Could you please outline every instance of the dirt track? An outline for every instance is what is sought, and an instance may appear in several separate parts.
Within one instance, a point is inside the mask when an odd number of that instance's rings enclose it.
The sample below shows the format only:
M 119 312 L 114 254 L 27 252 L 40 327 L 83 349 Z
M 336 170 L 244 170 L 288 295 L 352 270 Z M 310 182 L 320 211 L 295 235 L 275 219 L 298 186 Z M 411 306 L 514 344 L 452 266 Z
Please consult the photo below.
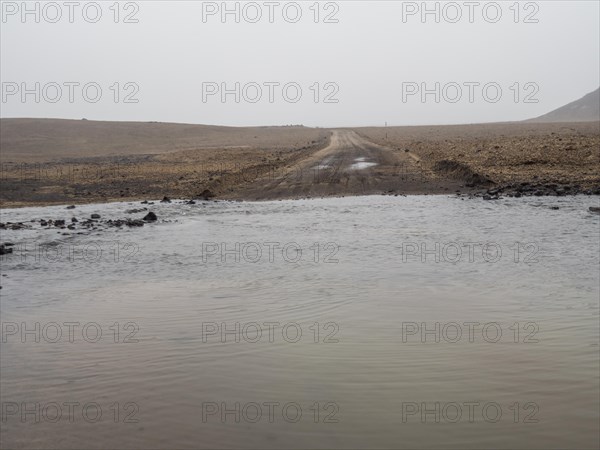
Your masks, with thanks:
M 327 147 L 314 153 L 296 164 L 271 171 L 268 175 L 232 191 L 227 197 L 238 198 L 243 190 L 244 198 L 255 199 L 290 198 L 341 195 L 358 195 L 388 193 L 404 194 L 430 192 L 446 192 L 460 187 L 460 183 L 449 179 L 440 180 L 432 173 L 422 169 L 418 156 L 408 152 L 399 152 L 387 147 L 375 144 L 363 138 L 352 130 L 333 130 L 330 143 Z

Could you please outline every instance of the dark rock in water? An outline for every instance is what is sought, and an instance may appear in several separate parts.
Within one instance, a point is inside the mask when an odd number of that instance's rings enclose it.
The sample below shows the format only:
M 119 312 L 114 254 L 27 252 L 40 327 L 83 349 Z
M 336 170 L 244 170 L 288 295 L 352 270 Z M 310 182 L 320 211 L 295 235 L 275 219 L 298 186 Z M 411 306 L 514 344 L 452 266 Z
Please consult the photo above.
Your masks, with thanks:
M 203 192 L 198 195 L 198 197 L 204 199 L 204 200 L 208 200 L 211 198 L 215 197 L 215 196 L 210 190 L 206 189 Z
M 72 224 L 73 223 L 77 223 L 78 221 L 78 219 L 74 217 L 71 219 Z
M 138 209 L 132 209 L 126 210 L 126 213 L 129 214 L 133 214 L 142 212 L 147 210 L 147 208 L 140 208 Z
M 600 214 L 600 207 L 589 207 L 589 210 L 591 213 Z
M 129 219 L 123 219 L 109 220 L 105 223 L 111 227 L 119 227 L 119 228 L 123 226 L 134 227 L 143 227 L 145 223 L 142 220 L 138 219 L 131 219 L 127 218 Z
M 488 200 L 486 201 L 493 200 L 497 200 L 500 198 L 497 195 L 493 196 L 488 195 L 484 195 L 483 198 L 483 200 Z
M 191 205 L 195 204 L 197 203 L 193 200 L 190 200 L 186 202 L 186 204 Z
M 5 242 L 3 245 L 6 247 L 11 247 L 15 245 L 14 243 L 9 242 Z
M 67 226 L 68 229 L 73 230 L 75 229 L 75 225 L 71 224 Z
M 8 248 L 3 244 L 1 245 L 0 246 L 0 255 L 4 255 L 13 253 L 13 249 L 12 248 Z
M 7 228 L 13 230 L 18 230 L 30 228 L 29 226 L 24 224 L 21 222 L 17 223 L 13 223 L 7 222 L 6 227 Z
M 166 196 L 161 200 L 161 203 L 171 203 L 171 199 Z
M 99 219 L 102 217 L 98 214 L 95 213 L 91 215 L 91 219 Z
M 65 220 L 55 220 L 54 222 L 54 226 L 58 227 L 66 225 L 65 224 Z
M 74 209 L 76 208 L 75 205 L 69 205 L 71 206 L 67 206 L 66 209 Z
M 155 213 L 153 212 L 149 212 L 143 219 L 143 220 L 149 222 L 158 220 L 157 219 L 157 217 Z
M 559 207 L 557 206 L 551 206 L 550 209 L 553 210 L 559 210 Z
M 142 204 L 146 204 L 150 203 L 146 200 L 145 200 L 140 203 Z
M 47 226 L 48 224 L 45 220 L 41 219 L 43 220 L 40 220 L 40 225 L 43 226 Z

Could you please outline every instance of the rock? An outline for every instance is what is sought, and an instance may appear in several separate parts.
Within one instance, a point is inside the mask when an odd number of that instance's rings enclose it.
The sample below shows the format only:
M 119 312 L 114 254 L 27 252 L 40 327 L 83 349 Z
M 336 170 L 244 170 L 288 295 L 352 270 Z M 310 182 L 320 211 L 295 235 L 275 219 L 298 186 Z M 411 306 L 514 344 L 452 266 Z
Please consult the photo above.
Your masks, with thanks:
M 13 249 L 12 248 L 8 248 L 3 244 L 1 245 L 0 246 L 0 255 L 4 255 L 13 253 Z
M 9 222 L 6 224 L 9 229 L 14 230 L 18 230 L 30 228 L 30 227 L 26 225 L 21 222 L 17 223 L 11 223 Z
M 69 205 L 71 206 L 67 206 L 66 209 L 74 209 L 76 208 L 75 205 Z
M 195 204 L 197 203 L 193 200 L 190 200 L 186 202 L 186 204 L 191 205 Z
M 559 210 L 559 207 L 557 206 L 551 206 L 550 209 L 553 210 Z
M 161 203 L 171 203 L 171 199 L 166 196 L 161 200 Z
M 99 219 L 102 217 L 98 214 L 95 213 L 91 215 L 91 219 Z
M 204 199 L 204 200 L 208 200 L 211 198 L 215 197 L 215 196 L 210 190 L 206 189 L 203 192 L 198 195 L 198 197 Z
M 65 224 L 65 220 L 57 220 L 55 221 L 54 222 L 54 226 L 59 227 L 64 226 Z
M 78 221 L 78 219 L 74 217 L 71 219 L 72 224 L 73 223 L 77 223 Z
M 600 214 L 600 207 L 589 207 L 589 212 L 596 214 Z
M 143 219 L 144 221 L 149 222 L 156 221 L 157 219 L 157 217 L 155 213 L 153 212 L 149 212 Z

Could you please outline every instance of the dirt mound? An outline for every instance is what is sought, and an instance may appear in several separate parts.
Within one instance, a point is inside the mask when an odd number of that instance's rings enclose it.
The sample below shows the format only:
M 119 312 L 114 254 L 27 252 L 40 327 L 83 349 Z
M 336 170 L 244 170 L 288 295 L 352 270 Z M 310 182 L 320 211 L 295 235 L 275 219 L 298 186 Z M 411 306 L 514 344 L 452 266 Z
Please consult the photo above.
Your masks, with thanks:
M 489 186 L 494 184 L 490 179 L 473 171 L 470 167 L 465 164 L 456 161 L 448 160 L 441 160 L 434 164 L 433 169 L 434 171 L 449 177 L 465 181 L 466 185 L 471 187 L 478 186 Z

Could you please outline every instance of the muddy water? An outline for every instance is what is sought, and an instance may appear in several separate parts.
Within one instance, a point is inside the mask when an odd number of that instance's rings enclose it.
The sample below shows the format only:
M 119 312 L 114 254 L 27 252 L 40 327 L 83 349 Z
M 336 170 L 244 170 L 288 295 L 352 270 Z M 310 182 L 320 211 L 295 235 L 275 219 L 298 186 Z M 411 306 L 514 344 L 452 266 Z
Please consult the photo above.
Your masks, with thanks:
M 599 275 L 600 217 L 587 212 L 598 201 L 588 197 L 486 201 L 435 197 L 374 197 L 254 203 L 153 204 L 160 221 L 140 228 L 86 231 L 45 229 L 34 223 L 31 230 L 2 231 L 2 241 L 15 243 L 15 253 L 2 259 L 0 391 L 2 399 L 2 448 L 598 448 L 599 406 Z M 140 204 L 89 205 L 68 211 L 61 207 L 2 210 L 2 221 L 84 218 L 98 212 L 103 219 L 126 217 L 125 211 Z

